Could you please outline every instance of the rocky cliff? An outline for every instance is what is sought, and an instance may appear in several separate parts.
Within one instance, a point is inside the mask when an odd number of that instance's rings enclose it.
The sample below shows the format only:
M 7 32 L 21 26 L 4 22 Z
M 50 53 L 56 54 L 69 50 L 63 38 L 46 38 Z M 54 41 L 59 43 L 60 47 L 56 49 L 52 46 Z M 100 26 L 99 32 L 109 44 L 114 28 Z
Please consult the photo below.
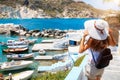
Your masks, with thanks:
M 102 10 L 99 10 L 92 7 L 92 6 L 81 1 L 80 2 L 76 2 L 72 0 L 11 0 L 13 1 L 9 0 L 0 0 L 0 18 L 42 18 L 59 17 L 72 18 L 76 17 L 74 18 L 89 17 L 95 17 L 93 18 L 98 17 L 96 18 L 101 17 L 104 15 Z

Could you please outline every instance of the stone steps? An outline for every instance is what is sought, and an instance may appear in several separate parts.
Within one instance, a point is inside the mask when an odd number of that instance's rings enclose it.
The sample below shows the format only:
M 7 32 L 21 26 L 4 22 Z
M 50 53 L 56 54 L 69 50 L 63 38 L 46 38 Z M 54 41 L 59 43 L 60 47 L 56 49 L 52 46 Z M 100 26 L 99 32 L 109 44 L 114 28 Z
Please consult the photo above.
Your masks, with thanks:
M 107 67 L 106 67 L 102 77 L 102 80 L 120 80 L 119 76 L 120 78 L 120 55 L 116 52 L 111 54 L 113 54 L 113 60 L 111 60 L 110 65 Z
M 119 71 L 120 73 L 120 67 L 119 67 L 115 65 L 116 66 L 113 65 L 111 66 L 109 66 L 104 69 L 106 70 L 110 70 L 114 72 L 115 71 Z
M 111 70 L 113 71 L 109 70 L 107 70 L 103 73 L 102 80 L 120 80 L 119 76 L 120 78 L 120 71 L 115 71 Z

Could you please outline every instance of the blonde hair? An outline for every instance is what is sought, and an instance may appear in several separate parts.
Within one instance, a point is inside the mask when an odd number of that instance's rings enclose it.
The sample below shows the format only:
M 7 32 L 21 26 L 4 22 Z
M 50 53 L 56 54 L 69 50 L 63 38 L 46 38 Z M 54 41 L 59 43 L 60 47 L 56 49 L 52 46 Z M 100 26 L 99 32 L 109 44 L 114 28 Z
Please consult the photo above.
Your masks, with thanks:
M 90 39 L 92 39 L 91 43 L 90 44 L 90 48 L 96 51 L 99 51 L 105 48 L 109 45 L 109 42 L 108 37 L 104 40 L 97 40 L 90 37 Z

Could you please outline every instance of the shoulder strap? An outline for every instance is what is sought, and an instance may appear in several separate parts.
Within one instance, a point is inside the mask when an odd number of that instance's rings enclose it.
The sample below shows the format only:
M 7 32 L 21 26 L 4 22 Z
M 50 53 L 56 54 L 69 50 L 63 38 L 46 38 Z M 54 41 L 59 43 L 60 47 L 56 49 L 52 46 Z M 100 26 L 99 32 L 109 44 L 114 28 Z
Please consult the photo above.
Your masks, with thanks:
M 93 52 L 90 48 L 90 50 L 92 54 L 93 59 L 96 65 L 96 63 L 95 58 L 93 54 Z

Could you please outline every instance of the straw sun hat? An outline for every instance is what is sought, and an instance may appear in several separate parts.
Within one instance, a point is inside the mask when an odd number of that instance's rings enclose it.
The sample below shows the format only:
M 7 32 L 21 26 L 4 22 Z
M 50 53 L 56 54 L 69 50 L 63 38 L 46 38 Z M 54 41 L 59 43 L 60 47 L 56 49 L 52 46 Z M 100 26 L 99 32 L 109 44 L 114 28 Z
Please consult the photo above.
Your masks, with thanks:
M 109 26 L 107 22 L 103 20 L 99 19 L 95 19 L 97 20 L 89 20 L 84 23 L 85 29 L 88 30 L 89 36 L 97 40 L 105 40 L 107 38 L 108 34 L 108 30 Z

